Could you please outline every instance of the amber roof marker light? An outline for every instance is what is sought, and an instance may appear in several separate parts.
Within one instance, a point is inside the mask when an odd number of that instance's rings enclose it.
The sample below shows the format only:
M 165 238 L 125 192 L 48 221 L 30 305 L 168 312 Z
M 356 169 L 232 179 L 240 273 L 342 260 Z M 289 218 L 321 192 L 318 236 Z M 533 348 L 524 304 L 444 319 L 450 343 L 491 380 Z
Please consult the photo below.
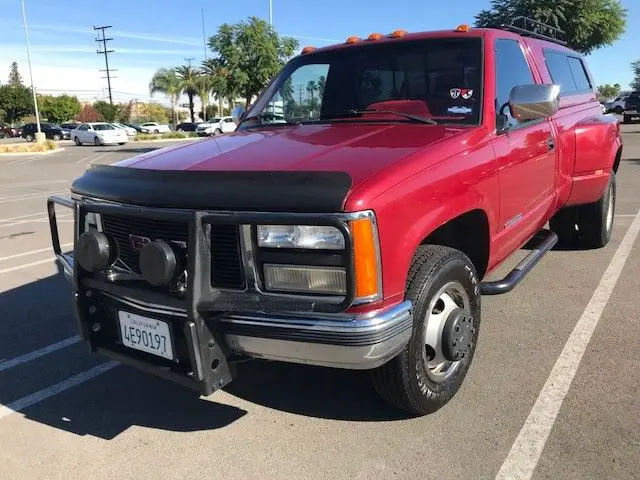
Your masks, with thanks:
M 470 28 L 470 26 L 465 24 L 461 24 L 454 30 L 457 32 L 461 32 L 465 33 L 469 32 Z
M 358 42 L 361 41 L 361 38 L 357 36 L 351 36 L 346 39 L 346 43 L 349 44 L 353 44 Z
M 368 36 L 368 40 L 379 40 L 384 38 L 384 35 L 380 33 L 372 33 Z
M 313 46 L 307 46 L 302 49 L 302 54 L 306 54 L 311 52 L 317 49 Z
M 387 36 L 390 38 L 399 38 L 404 37 L 407 33 L 407 31 L 399 29 L 400 30 L 396 30 Z

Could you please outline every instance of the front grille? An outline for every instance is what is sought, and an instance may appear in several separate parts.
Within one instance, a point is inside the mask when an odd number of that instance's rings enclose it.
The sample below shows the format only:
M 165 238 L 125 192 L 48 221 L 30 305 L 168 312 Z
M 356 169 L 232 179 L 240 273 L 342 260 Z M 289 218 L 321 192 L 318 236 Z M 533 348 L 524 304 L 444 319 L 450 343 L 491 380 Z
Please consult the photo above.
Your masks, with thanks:
M 186 244 L 188 239 L 188 223 L 162 220 L 154 220 L 137 217 L 132 217 L 109 215 L 102 215 L 102 223 L 104 233 L 114 238 L 118 244 L 119 258 L 127 267 L 137 274 L 140 274 L 138 258 L 139 254 L 131 248 L 130 235 L 134 235 L 148 238 L 153 241 L 160 239 L 169 242 L 179 242 L 179 244 Z M 239 243 L 239 228 L 235 225 L 211 225 L 212 262 L 211 269 L 211 278 L 212 286 L 219 288 L 240 289 L 244 287 L 244 278 Z

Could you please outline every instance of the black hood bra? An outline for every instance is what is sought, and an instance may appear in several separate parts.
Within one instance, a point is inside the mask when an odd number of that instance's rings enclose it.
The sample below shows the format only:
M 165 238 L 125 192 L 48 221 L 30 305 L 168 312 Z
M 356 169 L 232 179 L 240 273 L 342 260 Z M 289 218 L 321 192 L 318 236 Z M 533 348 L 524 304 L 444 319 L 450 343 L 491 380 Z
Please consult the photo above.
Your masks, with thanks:
M 352 178 L 346 172 L 298 172 L 280 171 L 268 172 L 246 171 L 192 171 L 158 170 L 100 165 L 95 166 L 73 182 L 71 191 L 76 194 L 116 202 L 151 207 L 185 209 L 269 212 L 330 213 L 342 211 L 346 197 L 352 185 Z

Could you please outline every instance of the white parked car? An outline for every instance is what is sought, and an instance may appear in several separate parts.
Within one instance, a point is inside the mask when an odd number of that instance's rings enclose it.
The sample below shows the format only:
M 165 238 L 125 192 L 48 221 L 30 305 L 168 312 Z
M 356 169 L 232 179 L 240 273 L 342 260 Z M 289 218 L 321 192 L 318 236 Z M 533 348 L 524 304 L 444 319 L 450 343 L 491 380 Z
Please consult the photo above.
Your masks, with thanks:
M 95 145 L 116 144 L 124 145 L 128 140 L 127 132 L 108 123 L 100 122 L 95 123 L 84 123 L 71 132 L 71 139 L 79 146 L 86 143 L 90 143 Z
M 168 125 L 161 124 L 156 122 L 147 122 L 140 125 L 141 131 L 144 133 L 150 133 L 154 134 L 163 133 L 167 133 L 171 131 Z
M 618 114 L 622 114 L 624 111 L 626 101 L 632 92 L 626 92 L 621 94 L 612 101 L 610 102 L 605 102 L 604 105 L 606 107 L 607 111 L 612 112 Z
M 111 123 L 111 125 L 116 126 L 114 127 L 122 129 L 126 132 L 128 136 L 135 136 L 137 133 L 136 129 L 133 128 L 123 124 L 119 123 L 115 122 L 117 123 Z
M 196 129 L 196 134 L 199 136 L 207 136 L 218 135 L 235 131 L 236 127 L 237 127 L 231 116 L 226 117 L 219 117 L 213 118 L 206 122 L 198 125 Z

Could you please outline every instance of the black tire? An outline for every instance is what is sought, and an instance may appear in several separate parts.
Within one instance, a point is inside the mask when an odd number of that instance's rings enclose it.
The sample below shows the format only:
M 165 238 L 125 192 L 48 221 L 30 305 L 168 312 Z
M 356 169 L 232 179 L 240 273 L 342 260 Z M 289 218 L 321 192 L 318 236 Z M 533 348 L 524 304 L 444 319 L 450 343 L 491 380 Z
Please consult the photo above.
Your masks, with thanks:
M 613 111 L 617 114 L 622 114 L 624 110 L 622 106 L 619 105 L 615 107 Z
M 61 136 L 57 134 L 54 134 L 52 138 L 54 141 L 58 141 L 61 140 Z
M 96 146 L 100 146 L 101 144 L 101 143 L 100 139 L 96 136 L 95 138 L 94 136 L 94 145 Z
M 481 302 L 478 277 L 474 266 L 466 255 L 456 249 L 435 245 L 420 246 L 409 271 L 406 298 L 414 303 L 414 316 L 412 336 L 409 343 L 399 355 L 384 365 L 372 371 L 372 378 L 375 389 L 389 404 L 415 415 L 425 415 L 437 411 L 450 401 L 459 389 L 464 380 L 473 357 L 478 339 L 481 315 Z M 448 376 L 439 381 L 434 380 L 427 364 L 433 351 L 425 344 L 426 320 L 437 307 L 440 290 L 454 283 L 467 294 L 467 303 L 468 335 L 463 342 L 467 349 Z
M 28 134 L 25 136 L 25 140 L 28 142 L 30 142 L 34 141 L 34 136 L 32 134 Z
M 159 130 L 155 129 L 153 131 L 154 134 L 159 134 L 160 133 Z
M 222 133 L 221 129 L 215 129 L 214 134 L 214 136 L 217 136 L 222 134 Z
M 77 136 L 74 137 L 74 142 L 76 145 L 77 146 L 82 146 L 82 144 Z
M 592 249 L 605 247 L 609 243 L 612 233 L 615 215 L 616 191 L 616 176 L 613 171 L 610 176 L 609 181 L 601 199 L 591 204 L 580 206 L 579 217 L 581 221 L 579 225 L 579 230 L 581 241 L 583 247 Z
M 616 187 L 616 174 L 612 172 L 602 197 L 594 203 L 564 208 L 557 213 L 549 222 L 551 229 L 557 234 L 559 239 L 558 243 L 560 247 L 569 248 L 595 249 L 605 247 L 610 241 L 613 228 L 613 222 L 615 215 Z
M 624 124 L 628 124 L 632 123 L 632 116 L 630 115 L 625 115 L 624 114 L 622 123 Z
M 126 142 L 119 142 L 118 144 L 122 146 L 123 144 L 124 146 Z

